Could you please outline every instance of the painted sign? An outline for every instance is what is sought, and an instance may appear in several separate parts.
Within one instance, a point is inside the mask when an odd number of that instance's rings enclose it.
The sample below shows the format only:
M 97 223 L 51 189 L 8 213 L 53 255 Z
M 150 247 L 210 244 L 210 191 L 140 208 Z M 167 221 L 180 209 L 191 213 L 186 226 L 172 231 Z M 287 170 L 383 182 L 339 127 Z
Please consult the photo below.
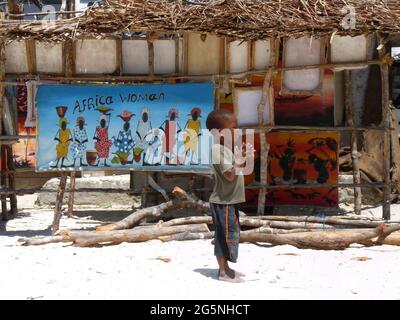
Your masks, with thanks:
M 267 140 L 270 145 L 270 149 L 268 157 L 268 184 L 276 186 L 281 186 L 281 188 L 268 189 L 266 199 L 266 206 L 283 205 L 315 205 L 326 207 L 338 207 L 338 187 L 325 187 L 330 184 L 334 185 L 338 183 L 339 170 L 338 167 L 338 147 L 340 143 L 340 138 L 339 134 L 334 132 L 312 133 L 280 132 L 267 133 Z M 255 144 L 256 154 L 253 174 L 246 176 L 245 179 L 247 185 L 254 183 L 261 182 L 260 140 L 258 136 L 255 136 Z M 246 206 L 256 208 L 258 204 L 258 195 L 259 191 L 255 189 L 248 189 L 246 192 Z M 289 185 L 297 185 L 312 184 L 313 188 L 284 188 Z M 318 185 L 325 185 L 323 188 Z
M 125 169 L 129 168 L 151 170 L 181 170 L 208 169 L 210 165 L 210 142 L 211 136 L 205 128 L 205 121 L 209 112 L 214 109 L 214 83 L 193 83 L 189 84 L 127 85 L 105 86 L 49 85 L 40 86 L 37 95 L 38 130 L 37 171 L 66 170 Z

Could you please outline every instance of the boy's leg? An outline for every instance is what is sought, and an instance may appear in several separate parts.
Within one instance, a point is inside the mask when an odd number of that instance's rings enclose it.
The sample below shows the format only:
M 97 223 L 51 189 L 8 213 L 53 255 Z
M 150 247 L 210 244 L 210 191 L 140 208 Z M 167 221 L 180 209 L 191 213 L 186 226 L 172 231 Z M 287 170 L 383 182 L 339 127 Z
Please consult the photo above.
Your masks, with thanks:
M 240 236 L 240 230 L 239 211 L 237 205 L 228 205 L 228 215 L 227 222 L 228 220 L 227 227 L 227 239 L 228 247 L 230 251 L 230 258 L 226 262 L 226 269 L 230 271 L 235 273 L 240 276 L 245 276 L 245 274 L 234 270 L 229 267 L 228 261 L 236 262 L 238 256 L 238 252 Z
M 227 261 L 232 260 L 236 261 L 237 254 L 231 254 L 231 252 L 237 252 L 237 250 L 231 250 L 229 243 L 230 243 L 229 236 L 229 224 L 231 224 L 231 230 L 232 228 L 232 222 L 229 216 L 230 210 L 229 206 L 216 204 L 211 203 L 211 209 L 215 230 L 215 241 L 214 252 L 219 266 L 219 270 L 218 279 L 220 280 L 232 282 L 239 282 L 238 274 L 235 274 L 235 271 L 229 268 Z

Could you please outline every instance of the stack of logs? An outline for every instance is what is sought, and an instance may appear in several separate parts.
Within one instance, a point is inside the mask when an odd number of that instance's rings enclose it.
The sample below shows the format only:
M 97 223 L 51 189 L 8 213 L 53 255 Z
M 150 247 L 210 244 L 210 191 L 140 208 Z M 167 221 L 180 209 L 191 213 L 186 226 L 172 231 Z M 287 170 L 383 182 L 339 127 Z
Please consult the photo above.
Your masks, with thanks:
M 54 236 L 37 238 L 25 238 L 19 240 L 25 245 L 37 245 L 58 242 L 73 242 L 75 246 L 85 247 L 128 242 L 141 242 L 156 239 L 163 241 L 204 239 L 213 239 L 213 233 L 208 226 L 212 224 L 209 203 L 200 200 L 175 186 L 174 192 L 175 198 L 159 205 L 138 210 L 126 218 L 116 223 L 102 226 L 93 231 L 81 230 L 60 230 Z M 385 223 L 381 220 L 357 216 L 334 216 L 325 218 L 310 216 L 306 217 L 298 216 L 263 216 L 251 217 L 241 213 L 240 222 L 242 229 L 239 242 L 248 242 L 252 243 L 261 242 L 269 243 L 273 245 L 292 245 L 298 248 L 303 248 L 329 250 L 339 250 L 344 249 L 355 243 L 366 245 L 377 245 L 381 244 L 400 245 L 400 224 L 390 223 Z M 204 215 L 173 219 L 165 222 L 161 220 L 162 214 L 168 211 L 181 208 L 190 208 Z M 148 217 L 156 217 L 160 218 L 157 223 L 143 225 L 142 222 Z

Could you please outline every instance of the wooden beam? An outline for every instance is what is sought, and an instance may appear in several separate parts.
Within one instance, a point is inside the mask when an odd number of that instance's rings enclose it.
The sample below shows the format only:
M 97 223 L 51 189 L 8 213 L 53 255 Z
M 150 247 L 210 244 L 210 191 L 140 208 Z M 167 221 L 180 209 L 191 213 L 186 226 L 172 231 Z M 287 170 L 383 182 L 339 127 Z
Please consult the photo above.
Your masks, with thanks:
M 122 76 L 123 74 L 123 63 L 122 44 L 122 37 L 118 37 L 115 41 L 116 41 L 116 64 L 117 68 L 115 72 L 116 75 Z
M 72 171 L 70 175 L 70 191 L 68 201 L 68 210 L 67 214 L 68 218 L 72 218 L 73 216 L 74 199 L 75 191 L 76 176 L 76 172 L 74 171 Z
M 6 147 L 5 145 L 1 145 L 0 149 L 1 155 L 1 159 L 0 157 L 1 163 L 1 170 L 0 174 L 1 184 L 1 188 L 8 189 L 7 181 L 6 162 Z M 2 217 L 3 220 L 6 221 L 10 218 L 8 213 L 7 206 L 7 196 L 2 194 L 1 197 Z
M 36 74 L 37 72 L 36 55 L 36 51 L 35 40 L 31 39 L 26 39 L 25 41 L 27 64 L 28 68 L 28 72 L 31 74 Z
M 183 38 L 183 61 L 184 65 L 183 68 L 183 72 L 184 76 L 188 76 L 189 72 L 189 34 L 185 32 Z
M 8 181 L 9 187 L 7 188 L 11 190 L 11 191 L 15 191 L 15 174 L 14 161 L 12 148 L 11 144 L 6 146 L 7 154 L 7 163 L 8 177 Z M 17 217 L 16 216 L 18 212 L 17 202 L 17 198 L 16 193 L 13 193 L 9 195 L 10 203 L 10 210 L 13 217 Z
M 267 191 L 268 181 L 268 158 L 270 146 L 267 140 L 267 129 L 259 131 L 260 137 L 260 154 L 261 158 L 260 169 L 260 182 L 263 187 L 259 190 L 258 206 L 257 213 L 263 215 L 265 212 L 265 203 Z M 274 109 L 273 102 L 274 100 L 272 87 L 271 85 L 273 80 L 275 63 L 275 51 L 271 49 L 271 59 L 272 63 L 265 77 L 262 92 L 262 97 L 260 105 L 258 107 L 258 115 L 259 125 L 262 126 L 266 125 L 264 119 L 265 107 L 268 100 L 269 102 L 269 118 L 268 125 L 274 125 Z
M 355 126 L 353 110 L 352 95 L 351 70 L 344 70 L 345 88 L 345 109 L 347 125 L 354 128 Z M 360 170 L 358 160 L 358 140 L 357 132 L 355 131 L 351 133 L 351 154 L 353 170 L 353 180 L 354 184 L 361 184 L 361 179 Z M 360 215 L 361 213 L 362 200 L 361 187 L 354 187 L 354 210 L 355 214 Z
M 54 216 L 52 228 L 52 234 L 54 235 L 59 229 L 60 222 L 62 213 L 62 209 L 63 201 L 65 190 L 67 178 L 67 173 L 63 172 L 60 177 L 60 181 L 57 193 L 56 202 L 54 212 Z
M 381 62 L 380 67 L 381 74 L 382 100 L 382 122 L 381 127 L 385 129 L 390 129 L 390 117 L 389 94 L 389 63 L 388 58 L 389 54 L 386 48 L 388 42 L 388 38 L 381 34 L 378 34 L 378 51 Z M 391 216 L 391 175 L 390 142 L 391 144 L 389 131 L 385 130 L 383 132 L 383 149 L 382 153 L 383 175 L 383 180 L 385 184 L 383 191 L 383 219 L 390 220 Z
M 175 72 L 176 74 L 180 74 L 180 38 L 176 38 L 174 39 L 175 45 Z
M 5 43 L 0 36 L 0 137 L 3 132 L 3 99 L 5 88 L 3 83 L 5 79 Z M 0 149 L 1 155 L 1 164 L 0 168 L 1 170 L 0 174 L 1 184 L 1 188 L 7 188 L 6 179 L 6 173 L 5 169 L 6 163 L 5 145 L 1 145 Z M 9 220 L 7 209 L 6 196 L 1 194 L 2 216 L 2 220 Z

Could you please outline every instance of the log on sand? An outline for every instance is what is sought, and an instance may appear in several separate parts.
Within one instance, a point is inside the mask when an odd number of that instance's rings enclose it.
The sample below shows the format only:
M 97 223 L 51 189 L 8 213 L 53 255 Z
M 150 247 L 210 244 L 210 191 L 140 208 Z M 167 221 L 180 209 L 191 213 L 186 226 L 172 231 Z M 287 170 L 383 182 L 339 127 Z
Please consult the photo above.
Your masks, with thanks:
M 310 249 L 333 250 L 341 250 L 348 247 L 353 243 L 358 243 L 378 237 L 387 236 L 391 233 L 400 230 L 400 224 L 396 225 L 390 226 L 381 225 L 374 229 L 354 232 L 342 231 L 324 231 L 306 232 L 287 234 L 270 234 L 257 232 L 251 233 L 242 233 L 240 239 L 241 242 L 263 242 L 270 243 L 274 245 L 283 245 L 288 244 L 303 249 L 309 248 Z
M 94 231 L 60 231 L 60 234 L 68 236 L 74 243 L 76 246 L 85 247 L 107 243 L 112 244 L 118 244 L 124 242 L 141 242 L 156 239 L 159 237 L 184 232 L 191 232 L 195 233 L 202 232 L 210 232 L 206 224 L 192 224 L 194 225 L 189 225 L 166 227 L 161 227 L 121 230 L 98 233 Z
M 102 232 L 129 229 L 137 225 L 145 218 L 151 216 L 156 217 L 160 217 L 164 213 L 171 210 L 185 208 L 191 208 L 195 209 L 199 212 L 209 212 L 210 210 L 209 203 L 196 199 L 192 196 L 187 194 L 185 191 L 178 187 L 174 187 L 173 194 L 175 195 L 176 199 L 154 206 L 138 210 L 124 219 L 116 223 L 106 225 L 98 227 L 95 231 Z
M 262 227 L 266 227 L 286 229 L 333 229 L 336 227 L 327 224 L 319 223 L 300 222 L 294 221 L 272 221 L 254 218 L 246 217 L 241 217 L 239 218 L 241 226 L 257 228 Z M 173 219 L 169 221 L 162 223 L 162 226 L 169 226 L 189 224 L 203 223 L 212 224 L 213 222 L 211 216 L 198 216 L 194 217 L 188 217 Z M 338 225 L 336 228 L 341 228 Z
M 179 233 L 167 236 L 162 236 L 157 238 L 163 242 L 174 241 L 182 241 L 193 240 L 206 239 L 210 239 L 214 238 L 214 232 L 195 233 L 191 232 L 182 232 L 184 233 Z
M 25 245 L 37 245 L 58 242 L 72 242 L 77 246 L 82 247 L 86 247 L 104 244 L 118 244 L 124 242 L 142 242 L 150 240 L 157 239 L 162 236 L 165 236 L 187 232 L 192 233 L 203 233 L 210 232 L 206 224 L 195 224 L 191 225 L 187 225 L 167 227 L 149 227 L 105 232 L 87 231 L 63 230 L 58 231 L 57 235 L 52 237 L 22 239 L 18 240 Z

